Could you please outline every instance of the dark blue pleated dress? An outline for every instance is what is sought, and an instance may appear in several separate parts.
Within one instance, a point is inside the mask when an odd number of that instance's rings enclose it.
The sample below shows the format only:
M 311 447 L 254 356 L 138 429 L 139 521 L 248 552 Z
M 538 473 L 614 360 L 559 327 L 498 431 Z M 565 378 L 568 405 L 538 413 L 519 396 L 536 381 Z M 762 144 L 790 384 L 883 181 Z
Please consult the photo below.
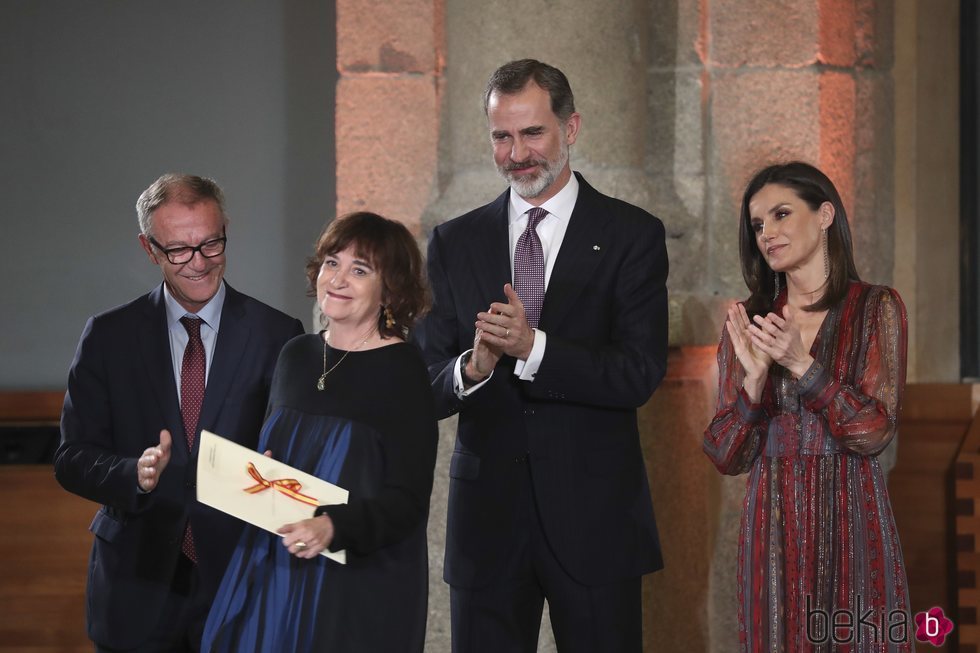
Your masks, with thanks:
M 349 504 L 327 509 L 337 531 L 331 550 L 347 549 L 346 566 L 320 556 L 310 561 L 289 555 L 280 536 L 247 526 L 228 567 L 205 626 L 202 650 L 224 653 L 254 651 L 328 651 L 336 653 L 423 651 L 428 583 L 426 524 L 437 436 L 427 373 L 415 346 L 401 343 L 362 352 L 351 352 L 327 378 L 326 390 L 316 391 L 316 381 L 322 372 L 323 342 L 318 335 L 306 335 L 289 342 L 282 352 L 272 384 L 268 416 L 260 438 L 259 451 L 270 449 L 278 460 L 350 490 Z M 328 369 L 345 353 L 328 348 Z

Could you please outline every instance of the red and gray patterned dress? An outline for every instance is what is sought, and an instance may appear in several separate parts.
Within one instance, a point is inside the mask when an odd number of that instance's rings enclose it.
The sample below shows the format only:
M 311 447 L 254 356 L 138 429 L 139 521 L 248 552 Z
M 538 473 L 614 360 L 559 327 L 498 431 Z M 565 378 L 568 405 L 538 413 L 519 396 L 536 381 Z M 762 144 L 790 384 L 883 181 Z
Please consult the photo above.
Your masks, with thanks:
M 844 300 L 828 312 L 811 348 L 814 364 L 799 381 L 780 365 L 772 364 L 760 404 L 752 404 L 742 387 L 744 371 L 724 330 L 718 352 L 719 380 L 718 410 L 704 435 L 703 450 L 722 473 L 734 475 L 749 472 L 741 526 L 738 579 L 740 641 L 745 652 L 854 651 L 911 652 L 914 627 L 910 614 L 905 568 L 884 478 L 877 456 L 895 435 L 906 370 L 907 320 L 904 305 L 894 289 L 853 282 Z M 785 289 L 773 307 L 780 314 L 786 300 Z

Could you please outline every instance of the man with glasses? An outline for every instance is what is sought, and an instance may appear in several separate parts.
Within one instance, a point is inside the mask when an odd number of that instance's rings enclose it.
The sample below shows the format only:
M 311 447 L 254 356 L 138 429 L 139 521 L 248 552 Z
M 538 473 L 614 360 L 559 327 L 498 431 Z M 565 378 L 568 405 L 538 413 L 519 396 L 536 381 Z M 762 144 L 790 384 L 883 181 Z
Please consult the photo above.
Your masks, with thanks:
M 300 322 L 232 289 L 224 280 L 227 219 L 222 192 L 213 180 L 189 175 L 167 174 L 155 181 L 137 200 L 141 244 L 152 263 L 161 267 L 163 283 L 147 295 L 88 320 L 70 370 L 62 418 L 62 441 L 55 458 L 55 475 L 65 489 L 102 505 L 89 529 L 95 534 L 88 580 L 88 631 L 98 651 L 198 651 L 209 606 L 241 530 L 241 523 L 196 501 L 195 482 L 200 430 L 207 429 L 254 449 L 257 445 L 275 362 L 284 343 L 304 331 Z

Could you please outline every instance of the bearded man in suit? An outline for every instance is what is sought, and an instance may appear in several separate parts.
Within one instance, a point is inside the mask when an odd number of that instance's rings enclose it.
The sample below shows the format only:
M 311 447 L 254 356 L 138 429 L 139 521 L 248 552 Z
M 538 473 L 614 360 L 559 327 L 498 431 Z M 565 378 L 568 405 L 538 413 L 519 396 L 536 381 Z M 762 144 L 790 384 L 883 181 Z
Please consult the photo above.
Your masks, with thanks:
M 502 65 L 490 78 L 483 98 L 495 165 L 511 186 L 497 200 L 437 227 L 431 235 L 427 262 L 435 302 L 420 334 L 441 417 L 459 414 L 456 444 L 451 461 L 445 572 L 451 591 L 453 651 L 535 651 L 543 604 L 547 599 L 558 651 L 641 651 L 641 576 L 662 567 L 661 553 L 637 427 L 636 409 L 647 401 L 665 374 L 667 347 L 667 261 L 663 223 L 644 210 L 598 192 L 569 167 L 569 147 L 576 142 L 582 123 L 566 76 L 553 66 L 527 59 Z

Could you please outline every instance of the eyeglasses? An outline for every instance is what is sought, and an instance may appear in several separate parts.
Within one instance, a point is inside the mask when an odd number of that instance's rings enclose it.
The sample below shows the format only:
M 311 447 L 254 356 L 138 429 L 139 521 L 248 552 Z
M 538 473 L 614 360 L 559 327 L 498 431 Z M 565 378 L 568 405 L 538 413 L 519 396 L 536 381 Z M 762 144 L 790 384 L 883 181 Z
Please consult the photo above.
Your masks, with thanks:
M 181 246 L 170 248 L 165 248 L 151 236 L 147 236 L 150 243 L 165 254 L 171 264 L 184 264 L 188 262 L 193 258 L 194 254 L 198 252 L 205 258 L 212 258 L 221 255 L 225 249 L 227 239 L 224 228 L 222 237 L 208 240 L 195 247 L 187 246 Z

